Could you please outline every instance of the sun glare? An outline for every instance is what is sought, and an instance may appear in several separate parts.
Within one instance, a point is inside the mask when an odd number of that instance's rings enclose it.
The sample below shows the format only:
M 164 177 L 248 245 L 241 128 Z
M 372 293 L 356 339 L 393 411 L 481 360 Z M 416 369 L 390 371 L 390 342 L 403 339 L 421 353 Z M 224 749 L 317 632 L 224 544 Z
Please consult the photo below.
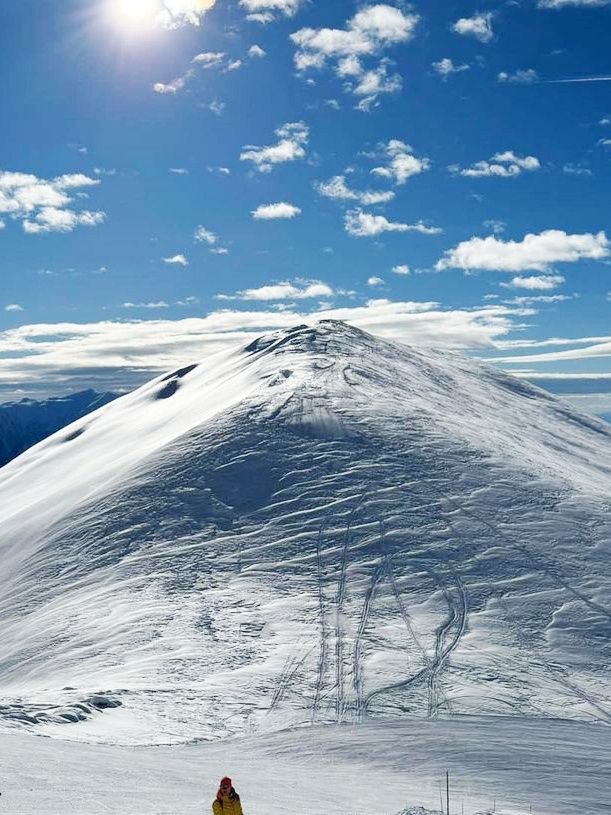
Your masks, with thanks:
M 136 32 L 154 26 L 160 11 L 160 5 L 158 0 L 112 0 L 110 7 L 110 12 L 114 23 L 125 29 Z

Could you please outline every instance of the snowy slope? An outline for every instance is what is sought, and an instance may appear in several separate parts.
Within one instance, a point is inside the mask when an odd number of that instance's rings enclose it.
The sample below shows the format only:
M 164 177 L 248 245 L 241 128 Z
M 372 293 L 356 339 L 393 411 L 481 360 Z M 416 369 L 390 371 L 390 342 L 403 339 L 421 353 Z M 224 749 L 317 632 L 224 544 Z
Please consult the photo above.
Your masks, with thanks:
M 0 471 L 0 728 L 25 728 L 41 734 L 122 743 L 167 743 L 270 731 L 288 726 L 361 721 L 382 716 L 442 717 L 451 714 L 493 714 L 611 721 L 611 428 L 521 381 L 464 357 L 388 343 L 340 323 L 325 322 L 276 334 L 167 375 L 85 417 L 23 454 Z
M 67 396 L 38 401 L 29 399 L 24 399 L 18 402 L 9 402 L 0 404 L 0 468 L 30 447 L 67 425 L 115 399 L 117 394 L 99 393 L 92 390 L 86 390 Z
M 611 762 L 611 729 L 593 724 L 538 719 L 457 717 L 447 720 L 370 721 L 357 726 L 321 726 L 218 742 L 152 748 L 87 744 L 13 734 L 0 735 L 2 762 L 2 812 L 6 815 L 103 815 L 208 815 L 219 778 L 230 772 L 248 815 L 289 812 L 293 815 L 324 815 L 329 812 L 356 815 L 440 815 L 440 783 L 450 771 L 451 815 L 602 815 L 609 812 L 608 785 Z

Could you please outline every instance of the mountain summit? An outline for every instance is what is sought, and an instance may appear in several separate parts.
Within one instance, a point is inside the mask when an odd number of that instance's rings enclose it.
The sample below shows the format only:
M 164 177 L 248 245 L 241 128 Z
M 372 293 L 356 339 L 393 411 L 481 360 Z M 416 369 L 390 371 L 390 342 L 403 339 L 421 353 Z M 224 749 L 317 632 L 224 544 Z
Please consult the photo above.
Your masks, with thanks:
M 326 321 L 261 337 L 250 344 L 166 374 L 59 431 L 0 469 L 0 728 L 26 727 L 45 734 L 143 744 L 218 737 L 308 723 L 360 721 L 366 717 L 410 715 L 430 717 L 476 713 L 611 720 L 611 429 L 540 390 L 495 369 L 458 355 L 389 343 L 342 323 Z

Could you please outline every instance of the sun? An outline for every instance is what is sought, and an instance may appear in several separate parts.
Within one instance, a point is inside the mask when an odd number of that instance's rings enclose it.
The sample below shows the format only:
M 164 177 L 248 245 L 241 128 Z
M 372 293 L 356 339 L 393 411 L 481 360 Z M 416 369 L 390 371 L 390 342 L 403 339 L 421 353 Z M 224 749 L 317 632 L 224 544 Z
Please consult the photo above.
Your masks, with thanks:
M 114 24 L 125 30 L 135 33 L 153 27 L 157 20 L 161 7 L 159 0 L 110 0 L 109 13 Z

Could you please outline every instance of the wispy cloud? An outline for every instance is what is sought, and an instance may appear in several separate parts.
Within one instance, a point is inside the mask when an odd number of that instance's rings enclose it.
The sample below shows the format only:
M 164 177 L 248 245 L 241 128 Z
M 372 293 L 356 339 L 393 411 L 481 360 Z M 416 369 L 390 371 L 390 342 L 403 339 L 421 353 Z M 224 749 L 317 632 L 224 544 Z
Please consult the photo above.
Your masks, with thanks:
M 228 248 L 222 245 L 221 245 L 219 236 L 215 233 L 201 225 L 194 230 L 193 239 L 195 243 L 205 244 L 208 248 L 209 252 L 216 255 L 225 255 L 229 254 Z
M 470 70 L 470 65 L 466 63 L 455 65 L 451 58 L 444 58 L 439 61 L 431 63 L 433 68 L 445 81 L 451 74 L 461 73 Z
M 548 80 L 544 80 L 544 84 L 566 84 L 579 83 L 602 82 L 611 82 L 611 75 L 594 75 L 594 76 L 567 78 Z
M 247 19 L 256 22 L 264 24 L 271 22 L 279 16 L 291 17 L 295 15 L 305 0 L 240 0 L 240 4 L 247 12 Z
M 189 265 L 189 261 L 187 259 L 184 254 L 177 254 L 170 257 L 164 257 L 163 260 L 164 263 L 170 265 L 179 265 L 185 267 Z
M 561 9 L 569 7 L 583 7 L 592 8 L 605 6 L 611 4 L 611 0 L 538 0 L 537 4 L 539 8 L 550 9 Z
M 213 232 L 200 225 L 196 229 L 194 233 L 194 238 L 195 242 L 200 243 L 205 243 L 211 246 L 217 245 L 219 239 L 217 235 Z
M 345 228 L 347 233 L 355 237 L 371 237 L 390 232 L 396 232 L 400 233 L 413 232 L 429 235 L 436 235 L 441 233 L 441 229 L 427 225 L 421 221 L 414 224 L 408 224 L 400 222 L 393 222 L 381 215 L 375 215 L 358 210 L 352 210 L 345 215 Z
M 154 92 L 161 95 L 175 95 L 184 89 L 189 81 L 194 75 L 193 71 L 189 70 L 183 75 L 167 83 L 159 82 L 154 83 L 153 88 Z
M 395 196 L 394 191 L 381 191 L 371 190 L 359 191 L 349 188 L 344 175 L 337 175 L 325 182 L 320 182 L 315 185 L 316 189 L 321 196 L 334 200 L 344 202 L 348 201 L 352 202 L 356 202 L 364 206 L 379 204 L 391 201 Z
M 155 302 L 140 302 L 136 303 L 132 302 L 124 302 L 121 306 L 122 309 L 131 310 L 137 309 L 152 310 L 164 309 L 169 308 L 169 304 L 164 301 L 159 301 Z
M 504 71 L 500 72 L 497 77 L 498 82 L 506 84 L 527 85 L 533 84 L 539 82 L 539 74 L 533 69 L 520 69 L 511 73 Z

